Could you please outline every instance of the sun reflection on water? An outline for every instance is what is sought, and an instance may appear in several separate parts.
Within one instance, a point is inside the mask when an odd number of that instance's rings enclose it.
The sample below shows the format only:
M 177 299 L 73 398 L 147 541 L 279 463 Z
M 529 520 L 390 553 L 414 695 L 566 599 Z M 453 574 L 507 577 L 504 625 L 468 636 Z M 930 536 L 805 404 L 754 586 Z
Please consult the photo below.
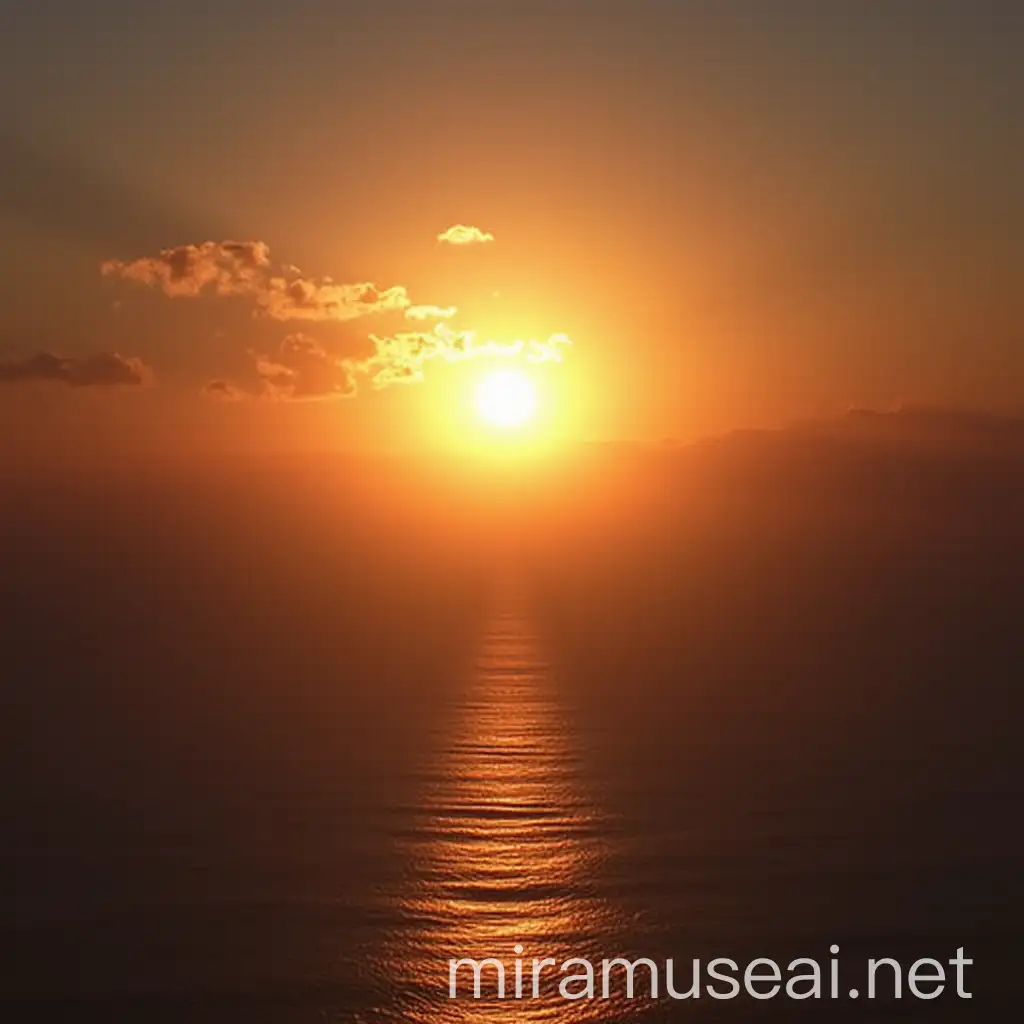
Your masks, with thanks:
M 398 908 L 403 924 L 392 937 L 388 971 L 404 1020 L 434 1022 L 514 1018 L 527 1021 L 570 1022 L 601 1019 L 611 1011 L 603 1000 L 566 1001 L 557 995 L 558 972 L 550 967 L 542 977 L 541 998 L 530 998 L 533 957 L 587 957 L 597 964 L 620 932 L 612 908 L 601 898 L 598 881 L 607 851 L 607 823 L 585 797 L 578 753 L 573 749 L 571 728 L 522 600 L 506 592 L 484 635 L 473 674 L 431 774 L 427 776 L 415 823 L 403 840 L 409 870 Z M 484 971 L 484 999 L 472 999 L 472 971 L 461 975 L 458 1000 L 448 998 L 448 962 L 465 957 L 497 957 L 506 967 L 506 1000 L 495 999 L 495 973 Z M 513 999 L 516 944 L 522 945 L 524 999 Z

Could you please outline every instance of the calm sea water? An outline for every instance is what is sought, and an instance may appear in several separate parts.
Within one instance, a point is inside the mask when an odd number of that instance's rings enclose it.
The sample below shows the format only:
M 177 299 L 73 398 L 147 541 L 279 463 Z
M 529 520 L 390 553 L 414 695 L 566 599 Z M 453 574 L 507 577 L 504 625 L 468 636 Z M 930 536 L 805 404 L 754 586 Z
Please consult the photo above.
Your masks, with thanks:
M 574 1021 L 649 1019 L 904 1019 L 900 1008 L 817 1005 L 694 1002 L 683 1004 L 559 999 L 547 984 L 536 1001 L 448 999 L 448 958 L 494 956 L 512 969 L 519 943 L 524 959 L 642 955 L 688 967 L 691 959 L 810 956 L 825 961 L 829 944 L 838 941 L 854 975 L 866 956 L 949 958 L 961 944 L 983 964 L 980 984 L 1007 986 L 993 971 L 1014 949 L 1001 915 L 1017 890 L 1017 853 L 994 845 L 990 822 L 1014 814 L 1014 790 L 992 791 L 897 774 L 866 757 L 859 762 L 782 749 L 740 752 L 683 724 L 697 713 L 681 696 L 670 700 L 648 678 L 621 679 L 617 699 L 566 685 L 558 668 L 565 660 L 530 595 L 506 580 L 442 700 L 416 724 L 417 742 L 400 768 L 374 769 L 374 724 L 361 718 L 349 737 L 354 759 L 329 763 L 278 789 L 242 774 L 220 803 L 206 799 L 204 776 L 167 780 L 174 793 L 191 789 L 192 828 L 172 821 L 143 841 L 135 828 L 117 845 L 117 819 L 104 819 L 105 793 L 79 793 L 76 805 L 84 817 L 70 846 L 49 834 L 9 855 L 15 926 L 6 932 L 5 998 L 21 1019 L 141 1021 L 405 1021 L 444 1024 L 475 1020 Z M 975 1009 L 947 1001 L 929 1006 L 926 1019 L 974 1020 Z
M 493 999 L 485 1006 L 468 999 L 450 1000 L 448 986 L 448 959 L 496 957 L 509 966 L 508 995 L 513 993 L 514 959 L 584 957 L 597 961 L 620 942 L 629 917 L 622 900 L 616 900 L 606 871 L 616 840 L 614 825 L 588 785 L 574 729 L 523 596 L 506 586 L 485 629 L 473 670 L 420 781 L 420 804 L 409 811 L 398 836 L 405 866 L 402 881 L 387 904 L 389 918 L 379 964 L 387 1011 L 400 1020 L 448 1022 L 508 1017 L 509 1007 Z M 529 999 L 514 1008 L 519 1020 L 601 1020 L 602 1012 L 586 1002 L 562 1002 L 544 986 L 540 1000 Z M 487 992 L 493 993 L 494 977 L 488 976 Z M 525 992 L 531 992 L 527 966 Z

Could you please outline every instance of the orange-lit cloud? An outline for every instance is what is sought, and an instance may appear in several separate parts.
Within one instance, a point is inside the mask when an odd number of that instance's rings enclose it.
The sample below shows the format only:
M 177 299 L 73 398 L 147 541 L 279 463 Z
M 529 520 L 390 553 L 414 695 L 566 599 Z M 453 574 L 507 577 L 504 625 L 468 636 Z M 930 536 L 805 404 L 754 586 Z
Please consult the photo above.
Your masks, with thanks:
M 406 287 L 398 285 L 383 289 L 369 282 L 339 283 L 328 277 L 310 279 L 292 265 L 272 266 L 267 243 L 229 241 L 180 246 L 129 262 L 109 260 L 100 267 L 105 276 L 146 284 L 173 298 L 210 295 L 247 297 L 254 301 L 254 315 L 277 321 L 346 321 L 384 313 L 396 313 L 423 326 L 388 334 L 370 334 L 371 354 L 360 359 L 338 357 L 306 334 L 290 334 L 273 353 L 251 353 L 262 388 L 255 394 L 223 379 L 209 381 L 201 391 L 209 398 L 230 401 L 260 395 L 283 399 L 347 397 L 356 393 L 358 380 L 365 377 L 374 389 L 423 380 L 427 363 L 451 363 L 480 358 L 519 358 L 531 363 L 560 362 L 571 341 L 565 334 L 553 334 L 545 340 L 525 339 L 502 341 L 479 337 L 475 331 L 454 327 L 450 322 L 458 313 L 458 307 L 411 303 Z M 437 237 L 448 244 L 463 245 L 493 241 L 493 236 L 475 227 L 455 225 Z
M 8 384 L 38 382 L 57 382 L 79 387 L 127 385 L 140 386 L 154 381 L 152 370 L 139 359 L 123 357 L 117 353 L 106 352 L 80 357 L 65 357 L 43 352 L 20 360 L 0 362 L 0 384 Z
M 345 321 L 383 312 L 404 309 L 409 306 L 409 299 L 404 286 L 395 286 L 381 290 L 371 283 L 338 284 L 328 277 L 318 281 L 301 278 L 272 277 L 268 280 L 264 288 L 257 296 L 259 311 L 275 320 Z
M 329 353 L 315 340 L 299 332 L 285 338 L 275 353 L 267 355 L 253 353 L 257 373 L 263 384 L 265 394 L 270 397 L 295 400 L 334 397 L 349 397 L 355 394 L 356 386 L 351 363 Z
M 247 392 L 224 380 L 209 382 L 203 390 L 207 397 L 230 401 L 261 396 L 288 400 L 351 397 L 357 394 L 359 379 L 366 378 L 374 390 L 423 381 L 428 363 L 453 363 L 480 358 L 520 358 L 533 363 L 560 362 L 571 341 L 565 334 L 555 334 L 544 340 L 533 339 L 504 342 L 479 338 L 474 331 L 454 329 L 445 323 L 438 323 L 430 330 L 398 332 L 387 336 L 370 335 L 374 353 L 363 359 L 344 358 L 330 353 L 315 339 L 300 333 L 290 335 L 283 340 L 278 350 L 269 354 L 251 353 L 263 389 L 257 393 Z
M 484 357 L 501 358 L 522 358 L 531 363 L 561 362 L 565 350 L 572 342 L 565 334 L 553 334 L 547 340 L 521 339 L 505 342 L 478 338 L 475 331 L 454 329 L 445 323 L 438 323 L 430 331 L 406 331 L 383 337 L 370 334 L 375 354 L 352 366 L 369 377 L 374 387 L 381 388 L 400 382 L 415 382 L 423 379 L 425 364 L 435 361 L 452 363 Z
M 456 224 L 437 235 L 437 242 L 459 246 L 476 245 L 494 242 L 494 235 L 475 226 Z
M 258 291 L 270 268 L 269 247 L 263 242 L 210 241 L 197 244 L 182 245 L 162 250 L 157 256 L 140 258 L 129 262 L 113 259 L 100 264 L 103 276 L 120 278 L 159 288 L 169 297 L 194 297 L 206 291 L 221 295 L 244 295 Z
M 344 321 L 386 311 L 406 309 L 410 304 L 406 290 L 401 285 L 382 289 L 370 282 L 338 283 L 328 277 L 317 279 L 307 278 L 294 266 L 272 267 L 268 245 L 262 241 L 207 242 L 164 249 L 157 255 L 126 262 L 114 259 L 100 264 L 103 276 L 141 283 L 158 289 L 171 298 L 194 298 L 204 294 L 224 296 L 248 296 L 255 300 L 258 314 L 277 320 Z
M 434 305 L 415 305 L 407 308 L 404 315 L 408 319 L 422 321 L 430 319 L 449 319 L 456 315 L 458 307 L 452 306 L 442 307 Z

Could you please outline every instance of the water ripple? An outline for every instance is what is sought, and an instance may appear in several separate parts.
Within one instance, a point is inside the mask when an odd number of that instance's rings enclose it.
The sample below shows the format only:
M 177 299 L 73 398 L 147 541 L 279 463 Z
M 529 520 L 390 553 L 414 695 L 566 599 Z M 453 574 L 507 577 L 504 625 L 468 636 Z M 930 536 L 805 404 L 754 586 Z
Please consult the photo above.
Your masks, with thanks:
M 421 776 L 421 803 L 402 816 L 408 823 L 395 835 L 408 867 L 400 889 L 392 895 L 394 919 L 380 964 L 399 1019 L 430 1024 L 507 1017 L 554 1024 L 601 1019 L 609 1008 L 591 1001 L 571 1002 L 550 996 L 519 1001 L 471 998 L 471 975 L 465 974 L 457 1001 L 448 998 L 448 959 L 497 957 L 506 965 L 510 998 L 517 943 L 521 944 L 528 993 L 532 957 L 586 956 L 598 961 L 623 927 L 599 880 L 608 849 L 609 823 L 590 801 L 583 783 L 582 768 L 548 663 L 522 604 L 508 595 L 485 633 L 473 672 L 436 757 Z M 493 995 L 493 976 L 486 985 Z

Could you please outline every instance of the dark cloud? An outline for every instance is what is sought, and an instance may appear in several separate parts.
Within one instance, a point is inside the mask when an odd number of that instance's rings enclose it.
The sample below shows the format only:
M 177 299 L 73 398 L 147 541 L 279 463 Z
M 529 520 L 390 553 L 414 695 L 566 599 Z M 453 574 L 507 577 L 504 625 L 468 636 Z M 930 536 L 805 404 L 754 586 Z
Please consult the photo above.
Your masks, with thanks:
M 902 404 L 887 410 L 851 409 L 844 416 L 832 421 L 806 422 L 794 425 L 789 432 L 791 436 L 830 440 L 862 448 L 914 450 L 947 456 L 986 452 L 986 456 L 999 451 L 1024 455 L 1024 419 L 987 411 L 908 404 Z
M 153 376 L 151 369 L 139 359 L 124 357 L 116 353 L 104 352 L 81 357 L 66 357 L 47 352 L 43 352 L 22 359 L 0 362 L 0 383 L 7 384 L 38 382 L 58 382 L 80 387 L 126 385 L 138 386 L 152 382 Z
M 285 338 L 274 354 L 254 354 L 257 372 L 264 385 L 264 393 L 271 397 L 295 400 L 336 397 L 349 397 L 355 394 L 356 387 L 351 363 L 328 352 L 315 340 L 303 334 L 292 334 Z
M 248 396 L 245 392 L 226 380 L 211 380 L 202 388 L 201 393 L 204 397 L 218 401 L 229 402 L 240 401 Z

